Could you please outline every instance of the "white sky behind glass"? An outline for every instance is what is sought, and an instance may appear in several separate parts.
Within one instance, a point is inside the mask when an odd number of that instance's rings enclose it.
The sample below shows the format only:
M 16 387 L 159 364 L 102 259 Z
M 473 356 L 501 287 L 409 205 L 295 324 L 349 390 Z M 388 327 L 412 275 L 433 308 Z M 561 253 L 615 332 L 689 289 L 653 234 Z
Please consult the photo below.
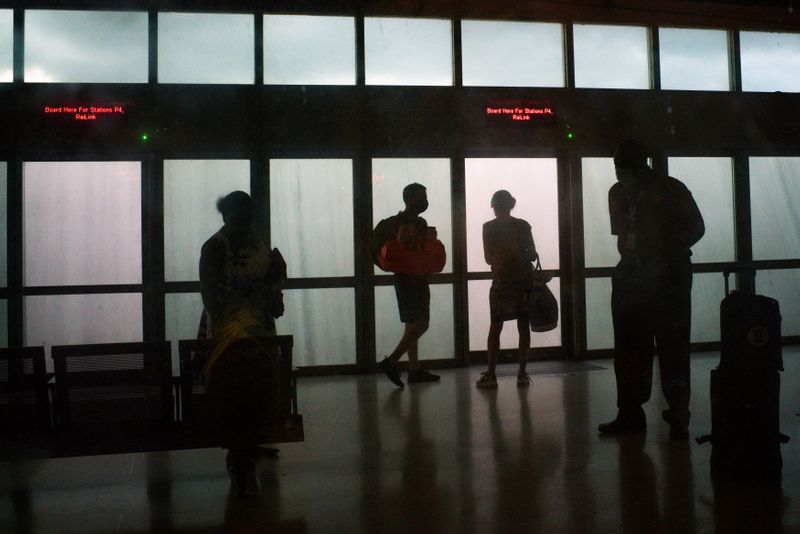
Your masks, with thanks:
M 665 89 L 688 90 L 713 90 L 726 91 L 730 89 L 728 42 L 728 33 L 722 30 L 663 28 L 659 28 L 659 39 L 661 87 Z
M 706 230 L 705 235 L 692 249 L 693 254 L 692 259 L 693 263 L 735 261 L 735 251 L 733 193 L 733 171 L 731 158 L 721 157 L 670 157 L 668 161 L 669 174 L 684 183 L 692 194 L 703 217 Z
M 564 87 L 564 70 L 562 25 L 555 23 L 542 23 L 491 21 L 462 21 L 462 40 L 463 86 L 545 87 Z
M 482 227 L 484 223 L 496 217 L 490 205 L 491 197 L 498 190 L 507 189 L 517 201 L 511 215 L 525 220 L 531 224 L 535 244 L 543 269 L 557 269 L 559 264 L 557 178 L 557 163 L 555 158 L 519 158 L 515 159 L 489 158 L 483 159 L 469 158 L 465 160 L 466 180 L 467 256 L 469 272 L 490 272 L 490 266 L 485 262 L 483 250 Z
M 264 15 L 264 84 L 350 85 L 355 85 L 355 19 L 351 17 L 338 17 L 291 15 Z
M 783 336 L 796 335 L 800 334 L 800 299 L 796 298 L 800 290 L 800 269 L 781 269 L 779 270 L 759 270 L 755 279 L 757 293 L 779 300 L 782 323 L 781 327 Z
M 795 92 L 800 92 L 800 33 L 754 32 L 742 31 L 740 35 L 742 74 L 742 87 L 744 91 L 753 91 L 770 92 L 774 91 Z
M 583 25 L 575 24 L 574 31 L 575 78 L 577 88 L 613 88 L 650 89 L 650 83 L 647 28 L 635 26 Z
M 586 319 L 587 349 L 592 350 L 613 348 L 614 343 L 614 335 L 611 311 L 611 278 L 587 278 L 585 282 L 586 294 Z
M 760 260 L 775 259 L 795 259 L 800 257 L 800 184 L 800 157 L 749 157 L 752 234 L 754 259 Z
M 217 199 L 233 191 L 250 191 L 250 160 L 164 160 L 164 233 L 165 281 L 199 281 L 198 265 L 202 244 L 224 225 L 216 206 Z
M 13 82 L 13 10 L 9 9 L 0 9 L 0 82 Z
M 254 70 L 254 16 L 241 14 L 161 13 L 158 16 L 158 83 L 237 84 L 253 84 L 255 79 Z
M 7 259 L 7 162 L 0 162 L 0 287 L 7 287 L 7 268 L 8 264 Z
M 491 285 L 491 280 L 470 280 L 468 284 L 469 328 L 469 350 L 486 350 L 490 321 L 489 293 Z M 561 345 L 561 322 L 559 317 L 559 325 L 553 330 L 543 333 L 531 332 L 531 347 L 557 347 Z M 516 321 L 506 321 L 500 337 L 500 349 L 513 349 L 519 347 L 519 339 Z M 560 297 L 560 278 L 553 278 L 547 285 L 554 294 L 561 310 Z
M 137 284 L 142 282 L 141 237 L 141 162 L 24 162 L 23 167 L 23 236 L 24 282 L 25 286 L 125 284 Z
M 435 359 L 454 359 L 453 293 L 452 285 L 434 284 L 430 286 L 431 296 L 430 328 L 419 341 L 419 357 L 424 360 Z M 394 286 L 377 286 L 375 290 L 376 353 L 379 360 L 393 351 L 397 343 L 403 335 L 404 327 L 400 320 Z
M 179 356 L 179 340 L 193 339 L 197 337 L 201 315 L 204 309 L 200 293 L 174 293 L 165 295 L 165 328 L 166 340 L 171 342 L 172 366 L 172 372 L 174 376 L 180 375 Z
M 25 10 L 24 63 L 24 81 L 46 83 L 146 83 L 148 79 L 148 14 L 142 12 L 83 11 Z
M 416 182 L 426 187 L 429 204 L 428 210 L 421 215 L 430 226 L 436 227 L 439 239 L 444 244 L 448 259 L 442 272 L 452 272 L 452 238 L 451 181 L 450 160 L 446 158 L 391 158 L 391 159 L 372 159 L 373 224 L 377 225 L 380 220 L 395 215 L 404 209 L 402 190 L 406 185 Z M 377 267 L 373 267 L 375 273 L 386 274 Z
M 281 251 L 288 265 L 289 278 L 350 276 L 354 275 L 354 243 L 352 176 L 352 159 L 272 159 L 270 163 L 270 209 L 271 243 Z
M 365 26 L 365 80 L 367 85 L 400 85 L 447 86 L 453 84 L 452 45 L 452 34 L 451 21 L 435 19 L 383 18 L 373 18 L 367 17 L 364 22 Z
M 608 191 L 617 181 L 613 158 L 582 158 L 582 181 L 583 203 L 585 267 L 606 267 L 615 265 L 619 260 L 616 237 L 611 234 L 610 219 L 608 207 Z

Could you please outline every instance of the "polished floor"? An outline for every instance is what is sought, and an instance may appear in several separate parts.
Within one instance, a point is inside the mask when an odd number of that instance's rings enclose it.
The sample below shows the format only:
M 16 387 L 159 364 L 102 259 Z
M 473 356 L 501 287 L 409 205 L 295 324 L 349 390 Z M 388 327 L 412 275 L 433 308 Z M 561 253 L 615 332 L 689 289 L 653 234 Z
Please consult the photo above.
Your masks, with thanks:
M 517 389 L 513 367 L 502 367 L 497 391 L 475 390 L 478 367 L 442 371 L 442 383 L 411 385 L 399 391 L 381 375 L 308 378 L 300 379 L 300 408 L 305 420 L 306 442 L 282 445 L 278 459 L 264 459 L 259 466 L 262 489 L 259 496 L 244 500 L 230 498 L 223 451 L 214 449 L 8 462 L 0 464 L 0 532 L 57 533 L 176 532 L 188 533 L 237 532 L 357 533 L 361 532 L 470 533 L 581 533 L 800 532 L 800 361 L 800 349 L 787 349 L 782 380 L 782 430 L 794 439 L 784 447 L 783 488 L 740 483 L 712 484 L 708 471 L 710 446 L 668 440 L 666 424 L 659 417 L 664 403 L 659 393 L 646 405 L 649 427 L 647 435 L 600 438 L 595 427 L 614 415 L 615 384 L 611 362 L 603 360 L 580 364 L 532 363 L 533 387 Z M 717 354 L 693 355 L 692 436 L 710 431 L 708 392 L 709 370 L 717 364 Z

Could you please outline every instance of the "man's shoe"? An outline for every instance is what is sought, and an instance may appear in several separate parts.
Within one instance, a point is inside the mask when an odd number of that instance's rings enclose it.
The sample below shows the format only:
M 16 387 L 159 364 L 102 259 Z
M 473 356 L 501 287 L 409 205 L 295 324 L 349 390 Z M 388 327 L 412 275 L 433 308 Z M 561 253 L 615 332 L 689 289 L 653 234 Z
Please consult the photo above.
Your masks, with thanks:
M 404 388 L 404 384 L 400 378 L 400 374 L 397 366 L 393 364 L 389 358 L 385 358 L 380 362 L 379 362 L 378 366 L 389 379 L 393 383 L 400 388 Z
M 645 418 L 643 413 L 632 416 L 618 415 L 617 418 L 610 422 L 601 424 L 598 427 L 598 432 L 602 434 L 616 434 L 642 432 L 646 430 L 647 427 Z
M 532 382 L 532 381 L 529 375 L 525 372 L 522 373 L 517 375 L 517 386 L 520 387 L 525 387 L 529 386 Z
M 673 440 L 683 440 L 688 439 L 689 435 L 687 419 L 688 421 L 688 417 L 677 419 L 671 410 L 663 410 L 662 415 L 663 419 L 670 425 L 669 438 Z
M 409 370 L 407 380 L 410 383 L 437 382 L 440 380 L 440 376 L 431 373 L 424 369 L 419 369 L 417 370 Z
M 490 374 L 487 370 L 487 372 L 482 372 L 480 378 L 476 382 L 476 387 L 484 389 L 494 389 L 498 387 L 496 377 L 494 374 Z

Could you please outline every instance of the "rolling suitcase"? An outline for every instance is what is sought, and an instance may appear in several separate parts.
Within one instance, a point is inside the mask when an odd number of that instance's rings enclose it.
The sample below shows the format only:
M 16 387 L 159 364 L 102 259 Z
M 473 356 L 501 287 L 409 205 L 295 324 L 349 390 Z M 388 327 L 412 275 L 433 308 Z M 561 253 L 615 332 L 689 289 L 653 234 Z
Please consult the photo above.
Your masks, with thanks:
M 781 340 L 781 320 L 778 302 L 773 298 L 736 291 L 729 291 L 729 271 L 725 271 L 725 296 L 720 307 L 721 339 L 720 365 L 711 371 L 710 395 L 711 399 L 712 433 L 697 439 L 698 443 L 712 442 L 711 473 L 713 478 L 756 479 L 772 482 L 780 482 L 782 463 L 780 445 L 790 439 L 780 432 L 779 415 L 780 380 L 779 371 L 783 370 Z

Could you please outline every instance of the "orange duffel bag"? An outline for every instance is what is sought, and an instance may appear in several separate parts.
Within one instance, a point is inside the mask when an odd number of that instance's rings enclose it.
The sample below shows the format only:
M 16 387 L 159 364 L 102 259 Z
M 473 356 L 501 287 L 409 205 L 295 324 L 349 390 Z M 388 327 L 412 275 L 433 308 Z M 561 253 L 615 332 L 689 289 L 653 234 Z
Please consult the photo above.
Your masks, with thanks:
M 427 239 L 414 242 L 413 246 L 408 247 L 396 239 L 391 239 L 384 244 L 380 251 L 379 262 L 382 269 L 399 274 L 422 275 L 437 273 L 443 270 L 446 260 L 446 252 L 443 244 L 437 239 Z

